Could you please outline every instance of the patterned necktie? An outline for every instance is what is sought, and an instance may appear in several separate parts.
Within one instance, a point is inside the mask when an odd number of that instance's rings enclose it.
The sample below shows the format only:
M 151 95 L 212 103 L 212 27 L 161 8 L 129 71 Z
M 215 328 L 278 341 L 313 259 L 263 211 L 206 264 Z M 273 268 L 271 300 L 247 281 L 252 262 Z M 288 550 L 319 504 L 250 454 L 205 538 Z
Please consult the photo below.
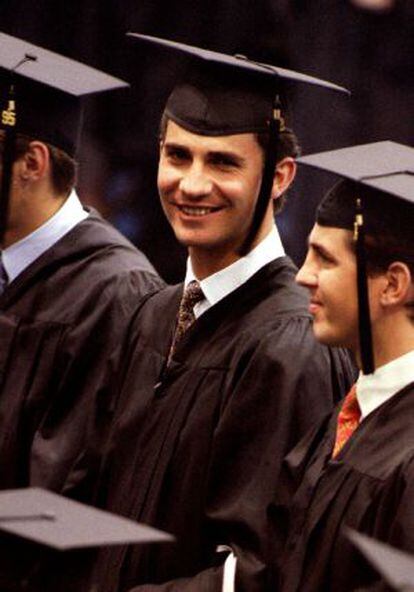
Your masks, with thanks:
M 178 343 L 182 338 L 185 333 L 195 321 L 195 317 L 193 309 L 197 303 L 204 299 L 204 295 L 198 282 L 194 280 L 187 285 L 184 291 L 181 301 L 177 317 L 177 321 L 173 338 L 169 353 L 167 365 L 169 365 Z
M 345 398 L 337 419 L 337 427 L 335 444 L 333 450 L 332 458 L 336 457 L 347 441 L 358 426 L 361 412 L 356 395 L 356 385 L 354 384 L 348 393 Z
M 8 282 L 8 278 L 7 273 L 3 265 L 2 258 L 0 252 L 0 295 L 1 295 L 6 287 Z

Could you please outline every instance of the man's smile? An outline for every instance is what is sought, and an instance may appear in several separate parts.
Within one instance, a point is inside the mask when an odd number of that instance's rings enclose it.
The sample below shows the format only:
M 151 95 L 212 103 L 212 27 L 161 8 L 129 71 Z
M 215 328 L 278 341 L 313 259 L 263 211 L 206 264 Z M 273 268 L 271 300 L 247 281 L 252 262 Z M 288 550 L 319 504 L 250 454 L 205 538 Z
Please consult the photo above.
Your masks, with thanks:
M 182 213 L 188 216 L 202 217 L 216 212 L 223 208 L 220 206 L 196 206 L 184 204 L 174 204 L 175 207 Z
M 313 315 L 315 315 L 317 311 L 321 308 L 322 304 L 319 300 L 315 299 L 312 298 L 309 305 L 309 312 Z

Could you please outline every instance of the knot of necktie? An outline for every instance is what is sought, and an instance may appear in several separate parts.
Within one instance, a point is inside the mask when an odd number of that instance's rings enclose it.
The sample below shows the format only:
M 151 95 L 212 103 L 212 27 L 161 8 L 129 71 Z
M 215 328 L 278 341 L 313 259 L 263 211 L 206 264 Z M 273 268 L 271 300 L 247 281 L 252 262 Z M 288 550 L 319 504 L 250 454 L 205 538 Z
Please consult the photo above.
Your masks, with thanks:
M 337 419 L 337 424 L 336 437 L 332 455 L 334 459 L 338 454 L 357 427 L 358 427 L 361 415 L 361 411 L 359 405 L 356 394 L 356 385 L 354 384 L 348 393 L 345 398 Z
M 194 306 L 199 302 L 204 299 L 204 294 L 198 282 L 193 280 L 186 286 L 180 303 L 175 330 L 168 358 L 168 365 L 173 355 L 178 344 L 186 332 L 195 321 Z

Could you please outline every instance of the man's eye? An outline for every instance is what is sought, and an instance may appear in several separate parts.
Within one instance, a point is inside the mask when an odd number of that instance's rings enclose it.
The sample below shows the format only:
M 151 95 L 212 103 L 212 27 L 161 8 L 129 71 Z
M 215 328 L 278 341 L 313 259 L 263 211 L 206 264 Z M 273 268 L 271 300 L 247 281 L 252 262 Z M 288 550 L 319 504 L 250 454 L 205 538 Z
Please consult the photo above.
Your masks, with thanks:
M 170 160 L 175 161 L 177 162 L 186 160 L 188 157 L 188 155 L 186 151 L 178 149 L 171 149 L 166 151 L 167 156 Z
M 319 252 L 319 257 L 322 262 L 326 264 L 330 264 L 334 263 L 334 260 L 327 254 L 323 252 Z
M 335 263 L 335 260 L 324 250 L 318 247 L 317 245 L 313 246 L 311 245 L 310 249 L 312 250 L 315 256 L 322 264 L 327 265 L 334 263 Z
M 236 161 L 230 157 L 224 156 L 226 155 L 218 155 L 211 158 L 211 162 L 216 166 L 222 167 L 225 168 L 236 168 L 238 165 Z

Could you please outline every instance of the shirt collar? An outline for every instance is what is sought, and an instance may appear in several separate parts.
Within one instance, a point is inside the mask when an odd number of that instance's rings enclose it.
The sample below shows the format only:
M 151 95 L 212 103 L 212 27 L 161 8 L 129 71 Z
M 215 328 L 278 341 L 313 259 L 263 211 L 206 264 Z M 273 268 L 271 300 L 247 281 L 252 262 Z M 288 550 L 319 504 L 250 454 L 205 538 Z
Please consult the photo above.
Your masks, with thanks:
M 88 212 L 84 210 L 80 201 L 74 189 L 58 211 L 41 226 L 31 233 L 2 251 L 3 264 L 8 276 L 10 283 L 25 269 L 76 225 L 88 216 Z
M 264 239 L 253 249 L 245 256 L 239 259 L 227 267 L 219 271 L 199 282 L 206 299 L 194 306 L 194 312 L 196 317 L 221 300 L 242 285 L 264 266 L 277 258 L 284 256 L 285 252 L 276 225 L 273 225 L 272 229 Z M 187 259 L 187 270 L 185 280 L 186 287 L 191 280 L 197 280 L 193 271 L 190 258 Z
M 414 380 L 414 350 L 376 369 L 373 374 L 366 375 L 360 374 L 356 384 L 358 401 L 361 411 L 361 421 L 369 414 Z

